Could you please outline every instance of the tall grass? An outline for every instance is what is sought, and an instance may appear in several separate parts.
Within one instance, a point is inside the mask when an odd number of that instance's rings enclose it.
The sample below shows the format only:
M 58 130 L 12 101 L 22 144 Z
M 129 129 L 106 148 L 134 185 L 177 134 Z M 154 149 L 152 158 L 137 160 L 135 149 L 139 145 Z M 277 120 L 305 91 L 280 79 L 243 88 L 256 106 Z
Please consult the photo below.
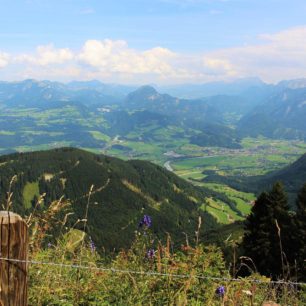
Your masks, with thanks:
M 44 211 L 38 209 L 27 218 L 31 234 L 29 259 L 39 261 L 70 265 L 74 264 L 88 267 L 93 269 L 85 269 L 63 266 L 37 265 L 30 265 L 29 300 L 29 305 L 277 305 L 305 305 L 305 288 L 295 286 L 288 284 L 274 284 L 267 278 L 255 273 L 250 276 L 239 281 L 230 281 L 231 276 L 229 270 L 226 266 L 221 250 L 213 245 L 205 245 L 201 244 L 198 234 L 201 223 L 201 219 L 194 238 L 189 237 L 180 249 L 173 250 L 171 238 L 168 234 L 165 244 L 158 240 L 150 231 L 150 221 L 142 222 L 140 227 L 135 229 L 135 240 L 129 249 L 123 250 L 111 257 L 104 255 L 101 250 L 97 251 L 91 238 L 82 231 L 67 227 L 67 221 L 70 215 L 70 203 L 62 199 L 54 202 Z M 86 231 L 87 218 L 76 221 L 84 223 L 82 228 Z M 105 267 L 110 269 L 105 271 L 94 269 L 98 267 Z M 50 233 L 57 233 L 56 241 Z M 254 278 L 261 282 L 253 282 Z M 89 208 L 90 195 L 87 207 Z M 186 277 L 177 277 L 182 274 Z

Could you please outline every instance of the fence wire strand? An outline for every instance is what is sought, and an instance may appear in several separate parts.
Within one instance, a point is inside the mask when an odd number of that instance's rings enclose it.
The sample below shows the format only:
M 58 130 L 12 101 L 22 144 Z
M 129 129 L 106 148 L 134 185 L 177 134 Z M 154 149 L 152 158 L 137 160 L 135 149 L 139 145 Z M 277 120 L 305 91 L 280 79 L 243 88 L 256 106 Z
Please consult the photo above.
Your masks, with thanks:
M 96 271 L 117 273 L 132 274 L 154 276 L 168 277 L 179 278 L 192 278 L 210 280 L 216 281 L 239 282 L 246 282 L 244 281 L 260 284 L 280 284 L 296 286 L 306 286 L 306 283 L 300 282 L 288 281 L 280 280 L 274 281 L 272 280 L 266 281 L 255 279 L 232 278 L 220 277 L 215 277 L 202 275 L 182 274 L 174 274 L 164 273 L 152 271 L 139 271 L 126 269 L 126 270 L 108 267 L 100 267 L 90 266 L 75 264 L 69 264 L 49 262 L 29 260 L 25 260 L 6 258 L 0 257 L 0 261 L 6 261 L 16 263 L 20 263 L 34 265 L 42 265 L 59 267 L 63 268 L 67 268 L 87 270 Z

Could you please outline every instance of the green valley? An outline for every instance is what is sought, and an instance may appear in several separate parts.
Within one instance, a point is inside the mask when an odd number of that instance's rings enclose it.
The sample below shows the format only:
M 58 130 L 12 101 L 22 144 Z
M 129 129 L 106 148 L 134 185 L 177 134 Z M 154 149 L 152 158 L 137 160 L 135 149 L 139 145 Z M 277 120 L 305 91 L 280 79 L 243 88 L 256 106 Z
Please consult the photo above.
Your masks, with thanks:
M 27 80 L 14 84 L 1 82 L 2 94 L 0 120 L 0 154 L 19 152 L 30 152 L 65 147 L 78 147 L 97 154 L 102 154 L 126 160 L 146 160 L 163 167 L 195 186 L 204 190 L 210 203 L 205 208 L 214 218 L 216 222 L 226 224 L 241 220 L 247 215 L 255 196 L 262 189 L 244 188 L 240 185 L 231 185 L 226 178 L 237 178 L 242 181 L 250 177 L 264 175 L 282 168 L 298 159 L 306 150 L 306 144 L 303 138 L 279 138 L 257 135 L 249 136 L 239 130 L 240 122 L 256 105 L 260 105 L 266 97 L 284 89 L 269 89 L 257 102 L 242 95 L 238 96 L 225 95 L 191 100 L 177 98 L 158 92 L 150 86 L 144 86 L 132 92 L 113 96 L 105 95 L 98 82 L 86 89 L 87 84 L 65 84 Z M 30 207 L 31 199 L 38 194 L 36 181 L 29 181 L 23 191 L 25 207 Z M 256 90 L 264 91 L 265 85 L 261 84 Z

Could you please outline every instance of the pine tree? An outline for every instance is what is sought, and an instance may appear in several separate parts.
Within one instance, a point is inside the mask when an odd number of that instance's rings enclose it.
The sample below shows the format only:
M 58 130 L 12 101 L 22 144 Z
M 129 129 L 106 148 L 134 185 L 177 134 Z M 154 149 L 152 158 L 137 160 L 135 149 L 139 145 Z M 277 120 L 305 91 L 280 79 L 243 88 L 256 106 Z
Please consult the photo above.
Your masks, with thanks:
M 267 227 L 270 208 L 266 203 L 268 202 L 268 194 L 264 191 L 258 198 L 252 208 L 251 213 L 246 220 L 245 225 L 245 233 L 242 244 L 244 250 L 244 254 L 252 259 L 256 266 L 260 271 L 262 266 L 263 268 L 266 262 L 265 260 L 268 256 L 270 248 L 269 233 L 269 227 Z
M 306 279 L 306 183 L 300 191 L 298 195 L 296 205 L 297 203 L 297 208 L 295 221 L 296 225 L 296 232 L 294 236 L 296 237 L 294 244 L 297 249 L 297 260 L 298 272 L 299 278 L 305 281 Z
M 294 257 L 293 253 L 290 249 L 290 231 L 293 225 L 289 212 L 289 208 L 287 202 L 287 197 L 282 184 L 277 181 L 270 192 L 263 192 L 257 199 L 245 224 L 245 233 L 242 244 L 246 256 L 251 258 L 255 264 L 258 271 L 262 274 L 276 278 L 280 277 L 284 277 L 287 272 L 286 265 L 292 262 Z

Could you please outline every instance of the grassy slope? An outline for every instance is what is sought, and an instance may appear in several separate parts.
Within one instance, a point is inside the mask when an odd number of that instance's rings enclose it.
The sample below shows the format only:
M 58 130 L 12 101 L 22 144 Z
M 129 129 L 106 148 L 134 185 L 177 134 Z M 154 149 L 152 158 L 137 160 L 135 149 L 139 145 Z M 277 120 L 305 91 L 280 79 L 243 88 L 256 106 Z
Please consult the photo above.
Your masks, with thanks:
M 32 206 L 32 200 L 33 200 L 35 196 L 39 197 L 39 189 L 38 182 L 31 182 L 33 183 L 27 182 L 23 190 L 23 196 L 24 206 L 26 209 L 30 209 Z

